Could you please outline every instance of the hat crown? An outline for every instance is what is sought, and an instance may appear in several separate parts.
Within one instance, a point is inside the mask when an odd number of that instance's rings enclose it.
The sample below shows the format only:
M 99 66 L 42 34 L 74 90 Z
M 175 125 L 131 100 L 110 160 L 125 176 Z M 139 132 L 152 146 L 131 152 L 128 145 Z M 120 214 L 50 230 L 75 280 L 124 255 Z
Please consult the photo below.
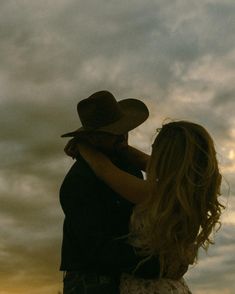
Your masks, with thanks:
M 93 94 L 87 98 L 80 101 L 77 105 L 77 109 L 78 115 L 82 124 L 82 127 L 80 127 L 76 130 L 62 135 L 61 137 L 74 137 L 79 136 L 82 132 L 99 131 L 110 133 L 116 135 L 120 135 L 128 133 L 131 130 L 135 128 L 142 123 L 148 118 L 149 114 L 147 106 L 141 101 L 137 99 L 131 98 L 116 101 L 115 97 L 109 92 L 104 90 Z
M 81 101 L 77 104 L 77 108 L 78 114 L 82 124 L 85 129 L 94 129 L 102 127 L 110 124 L 120 119 L 122 115 L 122 111 L 119 104 L 111 93 L 107 91 L 100 91 L 93 94 L 87 98 Z

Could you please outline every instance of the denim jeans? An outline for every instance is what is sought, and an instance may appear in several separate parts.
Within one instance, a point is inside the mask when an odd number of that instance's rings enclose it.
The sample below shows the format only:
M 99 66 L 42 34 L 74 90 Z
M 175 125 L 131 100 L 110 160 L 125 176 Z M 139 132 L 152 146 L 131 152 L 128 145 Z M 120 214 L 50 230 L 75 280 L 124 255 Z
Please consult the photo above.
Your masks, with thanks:
M 63 281 L 64 285 L 63 294 L 119 294 L 119 284 L 117 280 L 113 277 L 107 275 L 89 274 L 83 274 L 76 272 L 69 272 L 71 273 L 65 275 Z

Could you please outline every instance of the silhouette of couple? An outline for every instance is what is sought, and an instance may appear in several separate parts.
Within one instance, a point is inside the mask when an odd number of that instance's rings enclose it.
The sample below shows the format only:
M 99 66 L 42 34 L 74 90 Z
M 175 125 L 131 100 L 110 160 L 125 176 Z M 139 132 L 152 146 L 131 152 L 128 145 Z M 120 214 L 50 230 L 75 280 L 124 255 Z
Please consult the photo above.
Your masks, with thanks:
M 117 102 L 114 96 L 109 91 L 99 91 L 78 103 L 77 110 L 82 126 L 75 131 L 62 135 L 62 137 L 71 137 L 65 148 L 65 153 L 76 160 L 64 179 L 60 191 L 60 202 L 65 215 L 60 270 L 63 271 L 64 294 L 122 294 L 191 293 L 183 277 L 189 266 L 197 261 L 199 247 L 207 248 L 211 242 L 210 235 L 218 221 L 224 206 L 217 201 L 220 194 L 221 176 L 218 166 L 213 140 L 205 128 L 198 124 L 186 121 L 178 121 L 164 124 L 155 138 L 150 156 L 133 147 L 128 144 L 128 132 L 143 123 L 150 116 L 146 105 L 138 99 L 125 99 Z M 143 179 L 142 171 L 146 172 L 146 179 Z

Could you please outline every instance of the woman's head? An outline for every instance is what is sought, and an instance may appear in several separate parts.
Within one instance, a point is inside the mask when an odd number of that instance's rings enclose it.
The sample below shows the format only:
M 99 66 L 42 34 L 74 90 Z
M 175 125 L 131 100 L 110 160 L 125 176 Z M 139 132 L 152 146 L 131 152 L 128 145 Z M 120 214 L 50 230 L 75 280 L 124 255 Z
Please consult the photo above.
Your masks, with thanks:
M 199 205 L 202 209 L 210 206 L 213 201 L 217 201 L 217 197 L 220 192 L 221 179 L 221 175 L 219 171 L 214 144 L 210 134 L 200 125 L 186 121 L 170 122 L 163 126 L 155 140 L 152 146 L 152 153 L 147 172 L 147 178 L 152 189 L 156 189 L 157 185 L 161 189 L 168 190 L 175 189 L 175 193 L 170 196 L 178 202 L 187 215 L 192 215 L 195 211 L 195 205 Z
M 152 146 L 152 152 L 147 171 L 147 179 L 150 189 L 150 193 L 145 202 L 135 207 L 132 217 L 130 228 L 132 233 L 136 236 L 134 243 L 141 248 L 143 253 L 152 254 L 160 254 L 162 262 L 166 264 L 162 270 L 173 276 L 173 269 L 168 268 L 167 263 L 167 258 L 172 261 L 173 255 L 181 263 L 190 261 L 184 258 L 189 252 L 189 248 L 195 248 L 194 257 L 197 252 L 197 249 L 201 246 L 206 249 L 212 241 L 210 240 L 209 236 L 220 218 L 222 205 L 217 201 L 220 194 L 221 176 L 219 171 L 214 144 L 212 139 L 206 129 L 197 124 L 185 121 L 179 121 L 177 122 L 171 122 L 163 125 Z

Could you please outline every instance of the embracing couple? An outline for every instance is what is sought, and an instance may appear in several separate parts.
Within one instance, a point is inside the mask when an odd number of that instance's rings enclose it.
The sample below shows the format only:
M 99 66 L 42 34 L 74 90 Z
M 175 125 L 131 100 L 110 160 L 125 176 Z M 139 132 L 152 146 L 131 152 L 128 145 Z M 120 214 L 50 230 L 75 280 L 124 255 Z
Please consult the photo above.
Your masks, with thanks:
M 62 253 L 60 270 L 63 271 L 64 294 L 144 294 L 191 293 L 183 277 L 189 266 L 197 261 L 199 247 L 207 248 L 211 242 L 210 234 L 219 221 L 223 206 L 218 200 L 220 193 L 221 179 L 213 141 L 207 130 L 199 124 L 186 121 L 177 121 L 164 124 L 160 129 L 152 145 L 152 151 L 150 156 L 133 147 L 128 144 L 128 132 L 140 125 L 148 118 L 149 113 L 145 104 L 137 99 L 125 99 L 117 102 L 114 96 L 109 91 L 99 91 L 78 103 L 77 108 L 82 127 L 73 132 L 62 135 L 62 137 L 71 137 L 65 148 L 65 153 L 76 160 L 64 179 L 60 191 L 60 202 L 65 215 L 63 231 Z M 146 179 L 143 178 L 142 172 L 146 172 Z

